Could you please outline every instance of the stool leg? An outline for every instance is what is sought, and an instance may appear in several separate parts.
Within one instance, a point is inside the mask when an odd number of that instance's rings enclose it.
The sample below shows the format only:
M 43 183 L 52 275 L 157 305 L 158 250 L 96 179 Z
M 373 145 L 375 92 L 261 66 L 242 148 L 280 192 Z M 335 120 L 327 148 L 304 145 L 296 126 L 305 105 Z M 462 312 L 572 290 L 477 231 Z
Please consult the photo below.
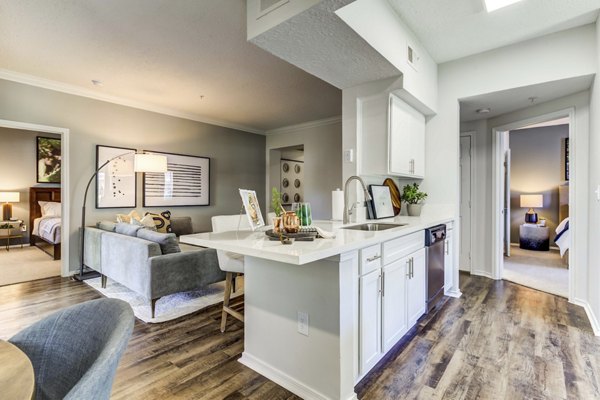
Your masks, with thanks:
M 232 272 L 226 272 L 226 282 L 224 294 L 224 298 L 222 315 L 221 326 L 220 328 L 221 332 L 225 332 L 227 317 L 226 307 L 229 307 L 230 300 L 232 288 L 232 283 L 234 275 Z

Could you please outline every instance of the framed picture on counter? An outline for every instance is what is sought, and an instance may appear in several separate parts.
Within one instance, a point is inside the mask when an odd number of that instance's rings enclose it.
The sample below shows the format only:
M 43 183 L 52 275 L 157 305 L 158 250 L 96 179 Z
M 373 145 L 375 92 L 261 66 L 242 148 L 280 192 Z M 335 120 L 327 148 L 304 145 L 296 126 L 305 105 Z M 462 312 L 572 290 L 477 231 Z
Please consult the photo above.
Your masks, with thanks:
M 394 217 L 394 212 L 391 197 L 390 190 L 388 186 L 384 185 L 369 185 L 369 191 L 371 195 L 372 199 L 371 201 L 373 213 L 373 218 L 378 219 Z
M 261 212 L 260 206 L 257 199 L 256 192 L 252 190 L 240 189 L 239 190 L 246 213 L 250 226 L 253 231 L 261 227 L 266 226 Z
M 144 173 L 143 188 L 143 207 L 206 206 L 210 205 L 210 158 L 206 157 L 151 151 L 143 151 L 148 154 L 159 154 L 167 157 L 167 173 Z

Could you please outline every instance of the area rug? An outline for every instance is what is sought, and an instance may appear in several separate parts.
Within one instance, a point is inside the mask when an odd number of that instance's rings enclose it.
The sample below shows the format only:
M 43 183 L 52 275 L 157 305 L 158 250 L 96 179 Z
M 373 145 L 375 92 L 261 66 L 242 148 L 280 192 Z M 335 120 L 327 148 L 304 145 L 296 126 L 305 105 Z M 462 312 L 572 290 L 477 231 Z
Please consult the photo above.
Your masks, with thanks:
M 177 293 L 160 298 L 156 303 L 155 318 L 151 318 L 151 308 L 149 300 L 132 291 L 126 287 L 109 279 L 106 288 L 101 288 L 101 278 L 97 278 L 86 280 L 84 282 L 108 298 L 120 299 L 129 303 L 133 309 L 135 316 L 139 319 L 147 323 L 159 323 L 169 321 L 200 310 L 223 301 L 225 282 L 220 282 L 210 285 L 204 289 L 195 291 Z M 243 294 L 243 287 L 241 284 L 232 297 L 234 298 Z
M 568 268 L 562 264 L 561 258 L 558 252 L 554 250 L 543 252 L 532 251 L 511 247 L 511 257 L 504 259 L 504 279 L 528 287 L 567 298 L 568 296 Z

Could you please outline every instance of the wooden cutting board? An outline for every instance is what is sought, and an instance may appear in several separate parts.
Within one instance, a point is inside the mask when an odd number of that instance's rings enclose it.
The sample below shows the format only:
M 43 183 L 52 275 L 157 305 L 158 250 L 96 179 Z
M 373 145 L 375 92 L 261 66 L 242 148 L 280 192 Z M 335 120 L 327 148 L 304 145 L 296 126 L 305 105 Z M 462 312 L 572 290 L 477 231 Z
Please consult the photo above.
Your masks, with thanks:
M 400 192 L 395 182 L 390 178 L 384 179 L 383 185 L 388 186 L 390 190 L 391 199 L 394 212 L 394 216 L 400 214 L 401 208 L 401 199 Z

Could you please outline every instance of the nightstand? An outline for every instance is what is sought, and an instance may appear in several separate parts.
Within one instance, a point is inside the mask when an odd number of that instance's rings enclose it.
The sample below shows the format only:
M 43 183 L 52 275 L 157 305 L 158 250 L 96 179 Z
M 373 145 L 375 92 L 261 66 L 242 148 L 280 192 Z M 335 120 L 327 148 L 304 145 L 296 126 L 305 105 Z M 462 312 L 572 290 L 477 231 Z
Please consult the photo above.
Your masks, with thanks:
M 23 249 L 23 240 L 24 234 L 23 228 L 24 224 L 22 220 L 13 220 L 11 221 L 0 221 L 0 239 L 6 239 L 6 246 L 5 244 L 6 252 L 10 250 L 11 239 L 19 239 L 20 244 Z
M 549 251 L 549 228 L 546 226 L 542 226 L 535 224 L 526 223 L 521 225 L 519 230 L 520 242 L 520 248 L 529 250 L 544 251 Z

